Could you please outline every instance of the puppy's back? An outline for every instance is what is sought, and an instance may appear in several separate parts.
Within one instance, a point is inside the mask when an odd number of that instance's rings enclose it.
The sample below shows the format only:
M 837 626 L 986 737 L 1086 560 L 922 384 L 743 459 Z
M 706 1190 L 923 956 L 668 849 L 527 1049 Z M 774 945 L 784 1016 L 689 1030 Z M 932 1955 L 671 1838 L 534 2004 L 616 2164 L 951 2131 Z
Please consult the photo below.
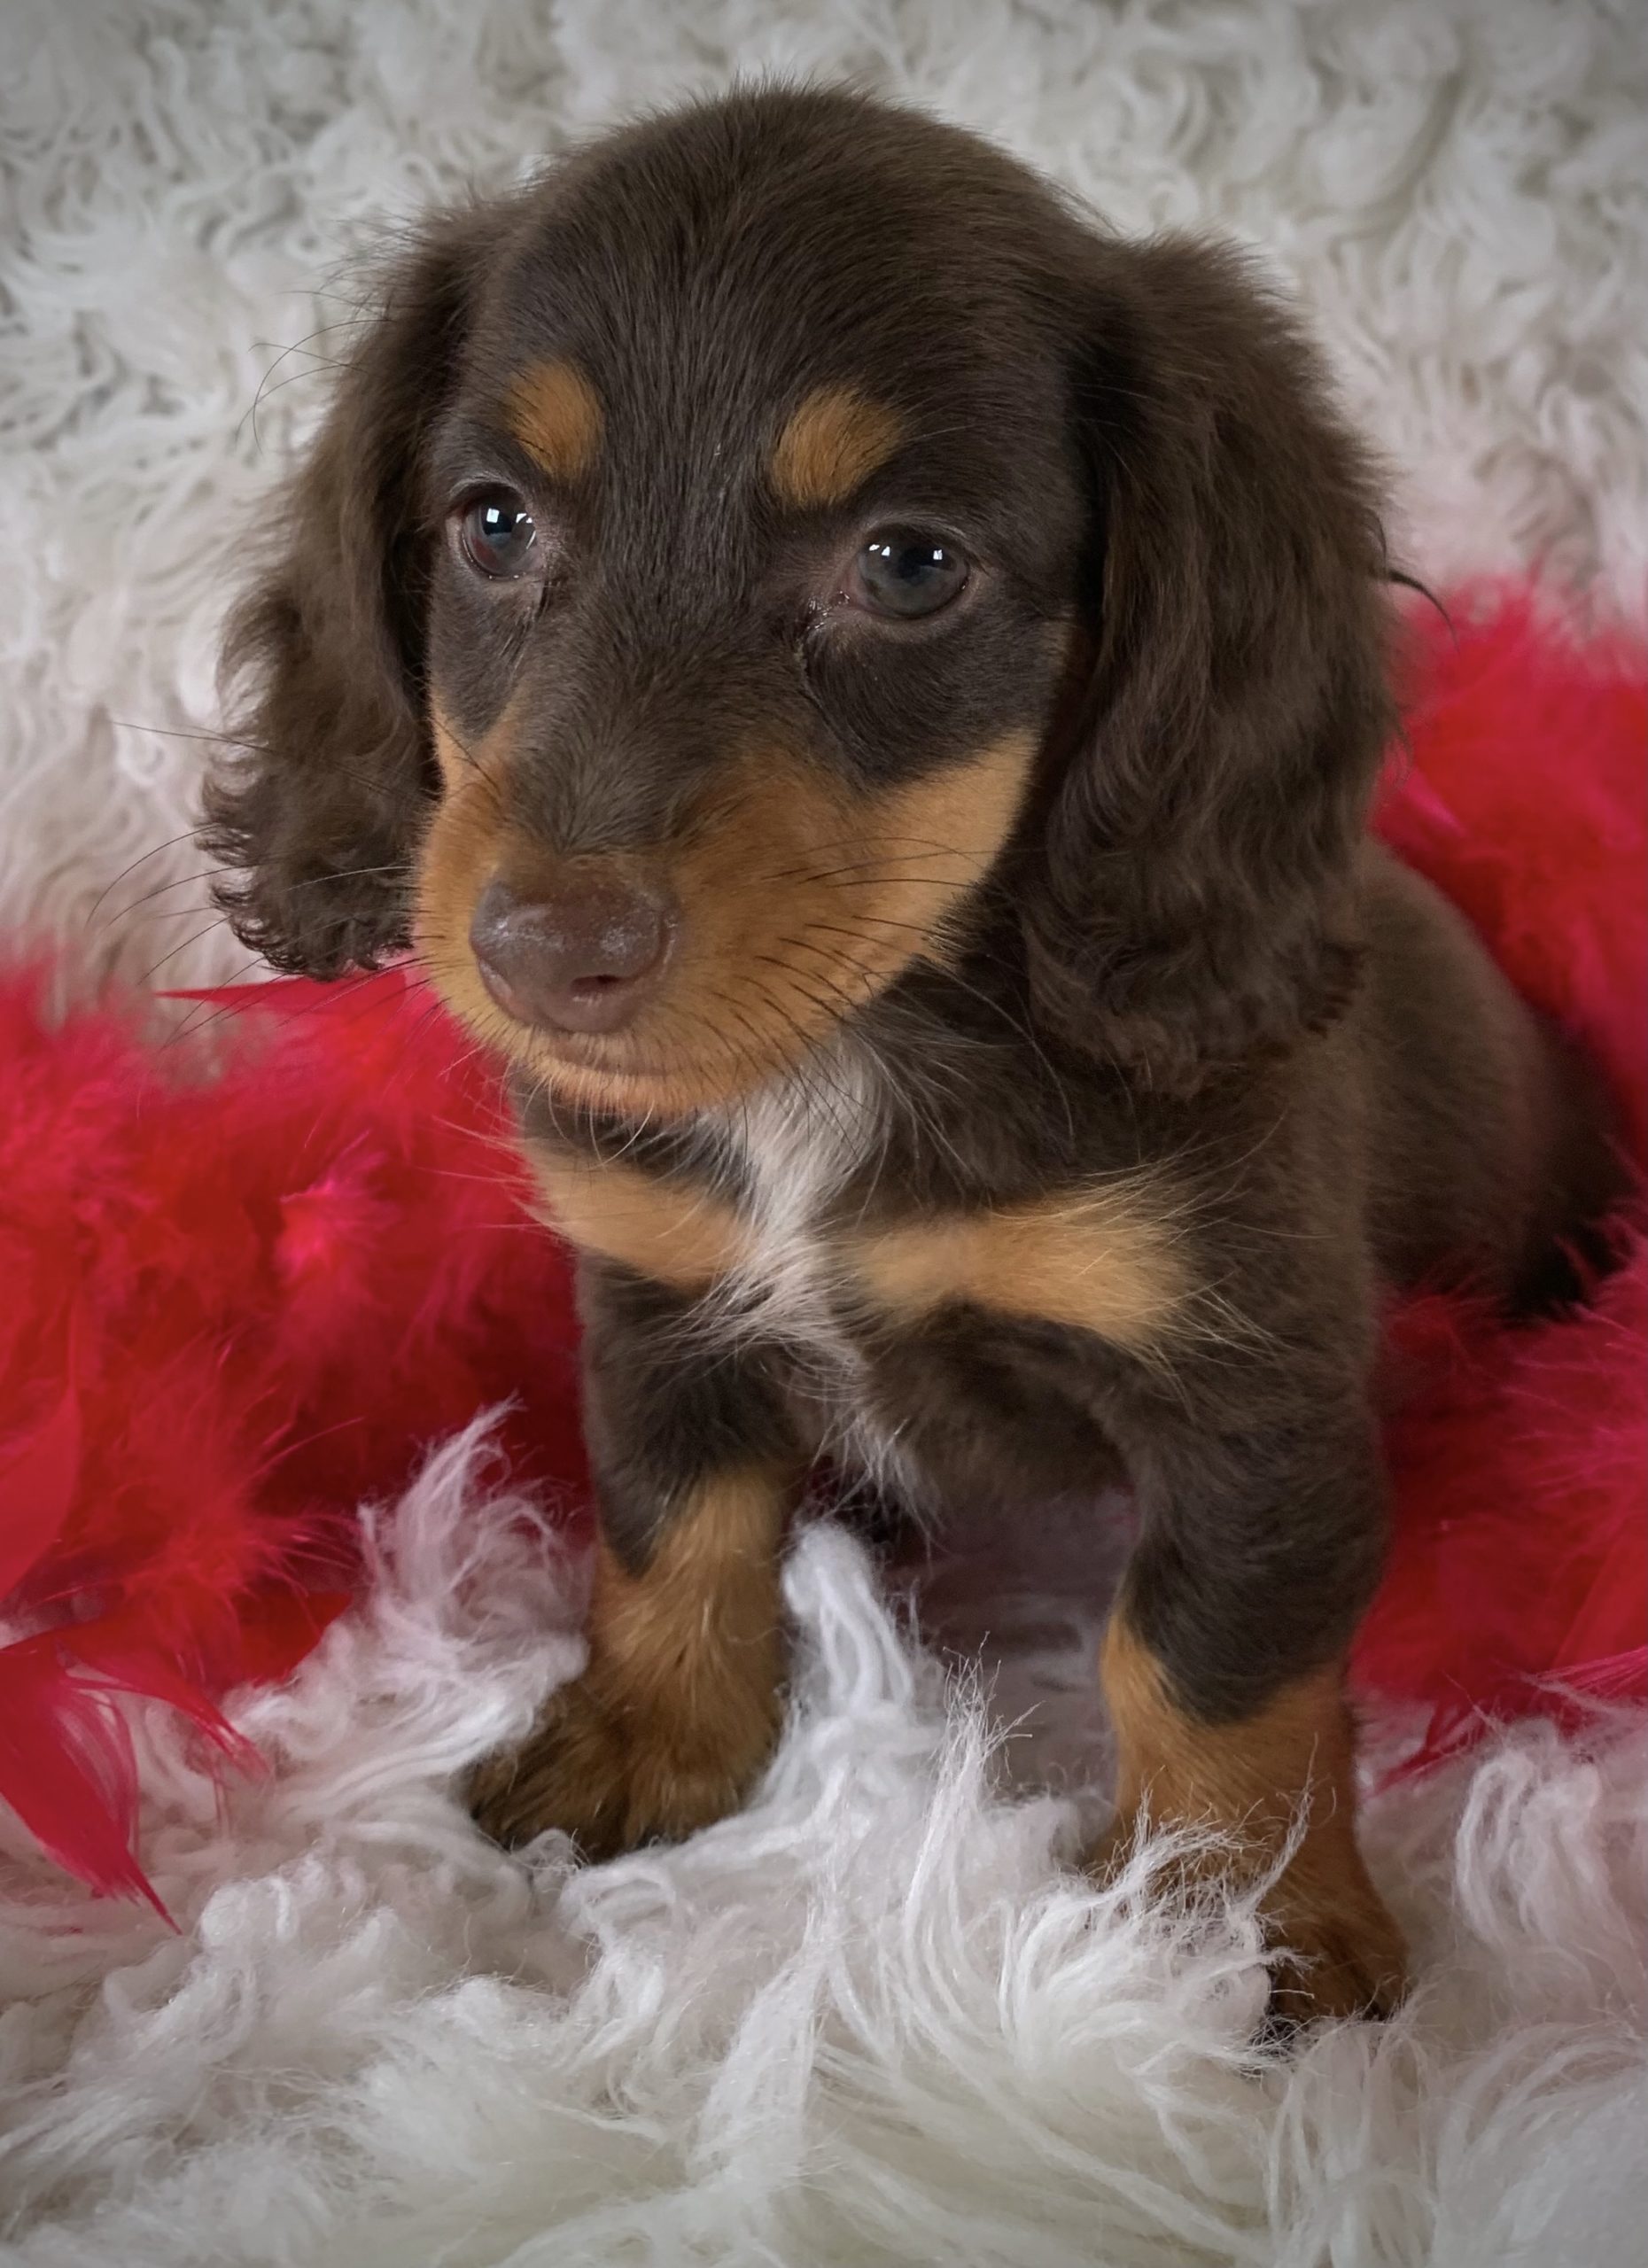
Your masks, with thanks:
M 1365 985 L 1356 1012 L 1364 1030 L 1371 1140 L 1370 1228 L 1380 1270 L 1394 1284 L 1465 1280 L 1520 1308 L 1569 1296 L 1578 1286 L 1574 1260 L 1595 1256 L 1597 1227 L 1626 1185 L 1601 1082 L 1574 1050 L 1518 995 L 1461 913 L 1425 880 L 1383 850 L 1370 845 L 1362 875 L 1369 954 Z

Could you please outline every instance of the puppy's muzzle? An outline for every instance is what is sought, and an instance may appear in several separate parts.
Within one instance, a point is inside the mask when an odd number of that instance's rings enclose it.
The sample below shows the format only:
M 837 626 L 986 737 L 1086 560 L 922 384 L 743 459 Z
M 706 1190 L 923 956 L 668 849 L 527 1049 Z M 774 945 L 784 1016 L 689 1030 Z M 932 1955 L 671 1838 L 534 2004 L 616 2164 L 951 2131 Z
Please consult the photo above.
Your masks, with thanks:
M 566 875 L 543 894 L 525 894 L 500 875 L 478 897 L 469 934 L 481 980 L 493 999 L 515 1019 L 547 1030 L 602 1036 L 628 1025 L 657 992 L 669 957 L 677 919 L 672 905 L 654 889 L 609 872 Z

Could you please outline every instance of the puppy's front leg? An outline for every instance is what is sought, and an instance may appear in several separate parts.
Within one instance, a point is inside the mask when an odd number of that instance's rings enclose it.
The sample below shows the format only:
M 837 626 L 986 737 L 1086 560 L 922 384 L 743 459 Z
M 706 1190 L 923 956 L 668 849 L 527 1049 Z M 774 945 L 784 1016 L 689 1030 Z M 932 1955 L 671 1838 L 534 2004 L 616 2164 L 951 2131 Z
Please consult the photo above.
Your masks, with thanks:
M 1388 2011 L 1403 1991 L 1405 1959 L 1400 1934 L 1369 1878 L 1355 1836 L 1354 1734 L 1341 1685 L 1344 1650 L 1377 1574 L 1384 1529 L 1383 1491 L 1371 1427 L 1359 1412 L 1337 1421 L 1321 1409 L 1220 1440 L 1156 1440 L 1139 1477 L 1143 1533 L 1106 1638 L 1101 1673 L 1118 1744 L 1117 1821 L 1092 1863 L 1108 1867 L 1131 1845 L 1142 1814 L 1152 1826 L 1211 1827 L 1222 1838 L 1224 1854 L 1190 1863 L 1192 1873 L 1267 1873 L 1296 1831 L 1298 1845 L 1264 1900 L 1269 1933 L 1277 1950 L 1271 2009 L 1283 2022 Z
M 778 1362 L 762 1350 L 695 1345 L 688 1300 L 626 1271 L 593 1262 L 583 1269 L 587 1426 L 595 1471 L 600 1528 L 589 1618 L 589 1663 L 582 1677 L 556 1693 L 524 1747 L 481 1765 L 468 1790 L 477 1821 L 502 1843 L 516 1844 L 552 1825 L 569 1831 L 587 1857 L 601 1858 L 656 1838 L 676 1839 L 735 1809 L 767 1761 L 781 1721 L 784 1646 L 779 1573 L 781 1544 L 799 1471 Z

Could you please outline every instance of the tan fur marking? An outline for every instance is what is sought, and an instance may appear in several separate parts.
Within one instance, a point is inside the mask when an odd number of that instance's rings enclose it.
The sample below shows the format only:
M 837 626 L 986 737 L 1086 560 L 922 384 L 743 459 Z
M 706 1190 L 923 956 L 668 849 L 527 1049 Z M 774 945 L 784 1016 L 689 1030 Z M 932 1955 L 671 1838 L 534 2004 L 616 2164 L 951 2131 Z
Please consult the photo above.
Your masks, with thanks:
M 1130 1183 L 992 1211 L 935 1218 L 865 1236 L 852 1248 L 852 1263 L 875 1299 L 894 1310 L 913 1314 L 952 1300 L 1086 1330 L 1118 1346 L 1140 1350 L 1169 1334 L 1191 1288 L 1188 1270 L 1147 1188 Z
M 506 407 L 506 422 L 529 454 L 553 478 L 572 483 L 583 476 L 591 466 L 601 444 L 604 421 L 601 402 L 592 384 L 576 367 L 561 360 L 534 366 L 511 385 Z
M 589 1856 L 603 1856 L 657 1836 L 679 1837 L 726 1814 L 742 1800 L 769 1755 L 781 1721 L 784 1641 L 778 1555 L 792 1493 L 792 1476 L 759 1466 L 726 1472 L 702 1484 L 676 1512 L 643 1573 L 631 1575 L 604 1544 L 598 1547 L 589 1620 L 590 1660 L 583 1677 L 554 1696 L 545 1719 L 519 1753 L 485 1764 L 470 1785 L 475 1815 L 499 1839 L 514 1844 L 554 1825 L 569 1830 Z
M 438 700 L 432 700 L 431 707 L 431 725 L 443 788 L 449 789 L 456 786 L 466 773 L 473 768 Z
M 669 977 L 654 1005 L 621 1033 L 585 1043 L 513 1025 L 484 993 L 466 940 L 478 893 L 501 863 L 541 874 L 544 889 L 555 887 L 554 855 L 502 831 L 497 785 L 507 772 L 515 726 L 509 711 L 466 754 L 433 704 L 431 716 L 446 790 L 424 841 L 418 884 L 417 944 L 438 988 L 459 1016 L 541 1076 L 565 1099 L 601 1109 L 672 1115 L 725 1099 L 781 1072 L 919 955 L 944 956 L 946 917 L 991 866 L 1017 818 L 1035 754 L 1034 734 L 1017 732 L 919 781 L 877 796 L 860 795 L 781 749 L 752 749 L 719 780 L 681 848 L 635 864 L 674 889 L 686 916 Z
M 1210 1725 L 1188 1716 L 1172 1699 L 1161 1666 L 1117 1609 L 1105 1635 L 1100 1674 L 1118 1744 L 1117 1821 L 1105 1845 L 1088 1863 L 1100 1868 L 1126 1855 L 1142 1811 L 1153 1825 L 1211 1827 L 1231 1840 L 1224 1856 L 1189 1862 L 1184 1886 L 1220 1871 L 1260 1872 L 1271 1865 L 1301 1813 L 1305 1823 L 1297 1850 L 1267 1898 L 1265 1910 L 1273 1938 L 1293 1958 L 1279 1964 L 1271 1997 L 1277 2014 L 1295 2021 L 1319 2015 L 1350 2015 L 1390 2006 L 1402 1990 L 1406 1962 L 1400 1935 L 1367 1875 L 1355 1836 L 1356 1790 L 1352 1723 L 1342 1693 L 1342 1666 L 1335 1662 L 1284 1686 L 1254 1716 L 1235 1723 Z
M 808 395 L 787 422 L 774 447 L 769 466 L 774 490 L 782 502 L 801 509 L 827 508 L 843 503 L 890 456 L 902 437 L 902 422 L 895 412 L 850 386 L 823 387 Z
M 529 1153 L 531 1165 L 547 1201 L 542 1217 L 571 1242 L 678 1289 L 699 1291 L 735 1265 L 746 1249 L 748 1235 L 732 1209 L 703 1191 L 680 1189 L 620 1162 L 589 1160 L 532 1146 Z
M 468 942 L 470 923 L 477 898 L 498 866 L 501 846 L 499 801 L 491 781 L 499 755 L 497 731 L 472 753 L 462 747 L 436 702 L 431 708 L 431 722 L 443 790 L 423 843 L 416 881 L 415 939 L 422 959 L 450 1006 L 484 1037 L 496 1044 L 504 1035 L 508 1021 L 483 990 Z

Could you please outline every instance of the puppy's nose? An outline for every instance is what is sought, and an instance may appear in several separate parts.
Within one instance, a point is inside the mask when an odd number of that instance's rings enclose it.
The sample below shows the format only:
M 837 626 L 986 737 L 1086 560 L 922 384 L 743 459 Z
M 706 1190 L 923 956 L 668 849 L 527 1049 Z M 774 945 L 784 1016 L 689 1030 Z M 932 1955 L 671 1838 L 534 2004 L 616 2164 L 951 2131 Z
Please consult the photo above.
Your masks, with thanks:
M 605 1034 L 628 1023 L 657 987 L 672 933 L 671 911 L 661 898 L 632 882 L 610 874 L 591 874 L 570 878 L 548 897 L 523 896 L 500 877 L 489 882 L 476 905 L 469 934 L 486 990 L 509 1014 L 525 1022 L 580 1034 Z

